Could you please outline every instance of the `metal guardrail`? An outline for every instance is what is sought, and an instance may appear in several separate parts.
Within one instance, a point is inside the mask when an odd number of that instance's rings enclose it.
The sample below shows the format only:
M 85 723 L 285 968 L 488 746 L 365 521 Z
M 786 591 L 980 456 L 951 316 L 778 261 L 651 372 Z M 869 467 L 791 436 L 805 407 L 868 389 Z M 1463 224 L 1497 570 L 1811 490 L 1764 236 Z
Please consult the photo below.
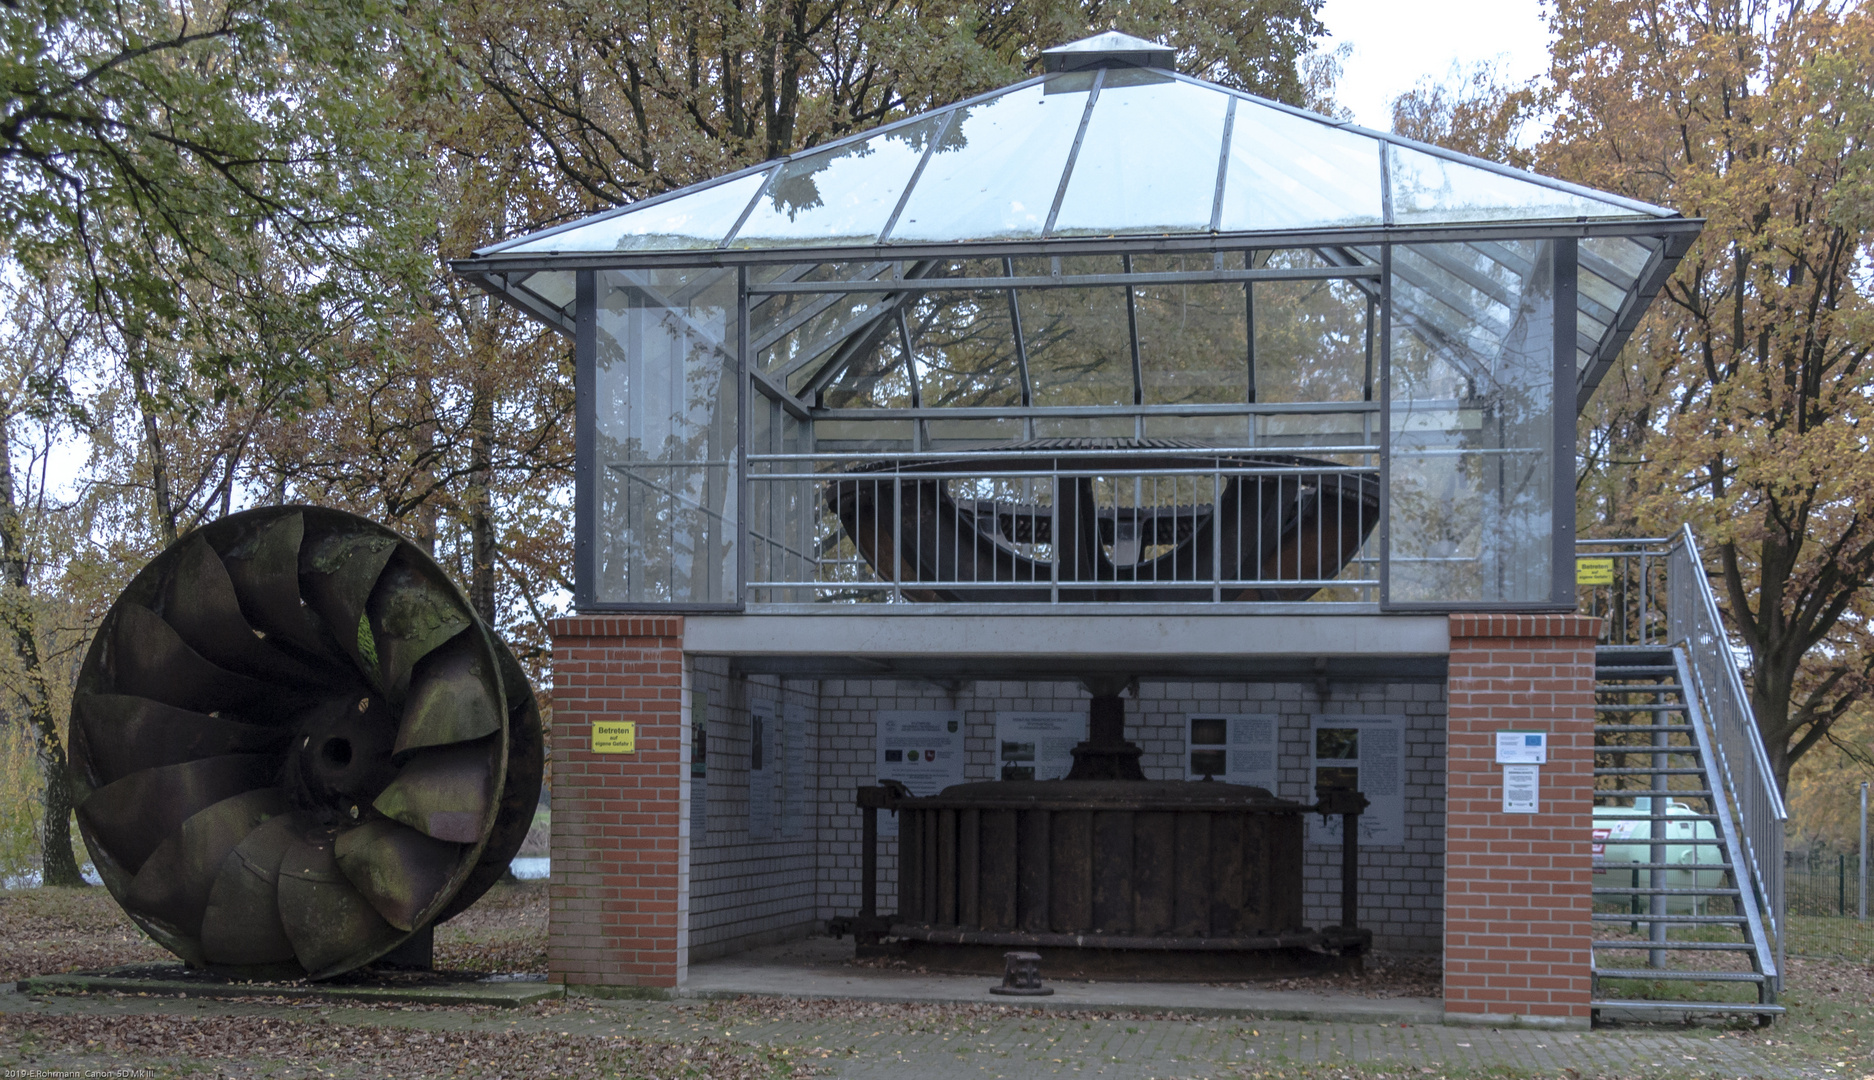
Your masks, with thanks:
M 1195 603 L 1320 600 L 1375 604 L 1379 596 L 1378 559 L 1365 553 L 1380 516 L 1375 447 L 1310 449 L 1311 459 L 1291 462 L 1261 451 L 1113 450 L 996 453 L 980 464 L 961 454 L 750 454 L 748 483 L 749 601 L 760 604 L 893 603 L 946 600 L 1047 603 L 1087 600 Z
M 1581 586 L 1581 611 L 1606 618 L 1605 645 L 1682 646 L 1689 660 L 1692 685 L 1687 687 L 1688 698 L 1694 696 L 1714 734 L 1716 759 L 1743 844 L 1745 865 L 1776 950 L 1776 970 L 1781 972 L 1786 949 L 1784 827 L 1788 814 L 1767 757 L 1732 645 L 1691 530 L 1687 525 L 1674 537 L 1623 540 L 1581 540 L 1577 546 L 1578 559 L 1606 559 L 1613 564 L 1604 582 Z

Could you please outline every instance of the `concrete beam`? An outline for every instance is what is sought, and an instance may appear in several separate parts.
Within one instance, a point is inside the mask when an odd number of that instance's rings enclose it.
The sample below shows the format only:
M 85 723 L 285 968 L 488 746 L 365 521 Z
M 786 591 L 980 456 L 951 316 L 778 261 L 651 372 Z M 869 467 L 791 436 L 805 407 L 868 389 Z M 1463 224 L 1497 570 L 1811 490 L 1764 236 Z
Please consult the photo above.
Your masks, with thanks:
M 1078 613 L 1043 616 L 969 615 L 687 615 L 683 650 L 697 654 L 801 660 L 832 658 L 880 661 L 994 658 L 1009 663 L 1107 658 L 1147 661 L 1157 658 L 1172 662 L 1347 658 L 1444 658 L 1451 648 L 1446 615 L 1243 615 L 1089 614 Z

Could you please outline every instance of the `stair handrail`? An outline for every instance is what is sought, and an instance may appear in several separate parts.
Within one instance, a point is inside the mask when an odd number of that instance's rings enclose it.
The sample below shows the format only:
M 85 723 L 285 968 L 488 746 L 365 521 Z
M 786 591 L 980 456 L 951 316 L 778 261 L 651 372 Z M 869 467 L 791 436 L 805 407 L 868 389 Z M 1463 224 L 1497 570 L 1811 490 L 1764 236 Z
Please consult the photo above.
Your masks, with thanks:
M 1717 761 L 1741 832 L 1752 890 L 1758 898 L 1776 946 L 1776 972 L 1785 970 L 1785 893 L 1783 843 L 1787 809 L 1775 779 L 1723 619 L 1690 524 L 1682 526 L 1667 562 L 1668 631 L 1671 642 L 1685 647 L 1695 684 L 1686 688 L 1687 695 L 1695 693 L 1716 736 Z

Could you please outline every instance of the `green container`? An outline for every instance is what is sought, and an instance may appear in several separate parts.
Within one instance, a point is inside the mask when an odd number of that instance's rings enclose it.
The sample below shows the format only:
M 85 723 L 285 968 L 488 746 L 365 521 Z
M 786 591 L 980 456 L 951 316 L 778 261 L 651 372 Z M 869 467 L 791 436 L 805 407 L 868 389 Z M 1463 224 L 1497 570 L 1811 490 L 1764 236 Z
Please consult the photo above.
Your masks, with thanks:
M 1655 858 L 1651 797 L 1636 797 L 1632 807 L 1596 806 L 1593 819 L 1594 887 L 1725 888 L 1724 850 L 1713 821 L 1665 821 L 1663 858 Z M 1709 897 L 1667 896 L 1667 914 L 1703 914 L 1709 902 Z M 1663 881 L 1654 882 L 1650 871 L 1625 869 L 1625 864 L 1665 862 L 1676 867 L 1665 872 Z M 1703 813 L 1683 803 L 1669 800 L 1667 814 L 1693 816 Z M 1642 896 L 1641 910 L 1651 907 Z

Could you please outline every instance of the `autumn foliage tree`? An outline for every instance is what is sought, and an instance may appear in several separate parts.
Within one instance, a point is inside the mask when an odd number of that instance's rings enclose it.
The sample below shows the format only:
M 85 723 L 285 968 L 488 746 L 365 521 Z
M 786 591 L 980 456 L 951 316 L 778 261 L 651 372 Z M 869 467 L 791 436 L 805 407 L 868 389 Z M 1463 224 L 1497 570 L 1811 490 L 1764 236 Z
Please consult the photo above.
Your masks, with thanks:
M 1874 686 L 1874 640 L 1866 620 L 1874 603 L 1874 462 L 1868 456 L 1868 430 L 1874 419 L 1874 319 L 1867 260 L 1873 252 L 1874 19 L 1861 7 L 1782 0 L 1561 0 L 1553 10 L 1554 125 L 1536 155 L 1539 170 L 1673 208 L 1708 222 L 1628 348 L 1619 376 L 1605 382 L 1584 423 L 1581 515 L 1585 535 L 1660 535 L 1689 520 L 1704 546 L 1717 594 L 1750 658 L 1748 690 L 1779 783 Z

